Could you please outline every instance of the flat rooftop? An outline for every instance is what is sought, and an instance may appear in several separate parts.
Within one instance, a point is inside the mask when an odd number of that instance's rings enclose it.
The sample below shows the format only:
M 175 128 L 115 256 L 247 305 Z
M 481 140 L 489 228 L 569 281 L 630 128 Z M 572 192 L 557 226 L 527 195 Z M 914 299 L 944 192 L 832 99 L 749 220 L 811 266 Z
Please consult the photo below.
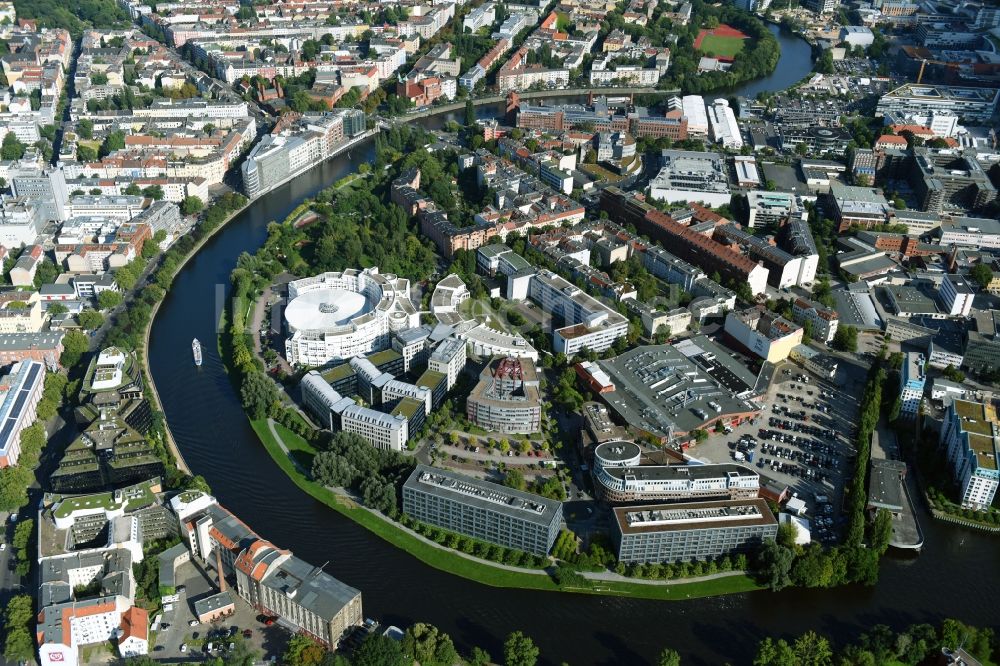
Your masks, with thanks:
M 746 375 L 739 371 L 739 364 L 726 354 L 706 350 L 693 341 L 689 346 L 655 345 L 637 347 L 612 359 L 598 361 L 598 365 L 608 374 L 617 390 L 602 395 L 609 408 L 617 412 L 625 423 L 661 435 L 688 433 L 727 415 L 759 413 L 759 409 L 743 397 L 751 392 L 753 384 L 748 384 Z
M 404 484 L 404 493 L 408 488 L 444 497 L 461 503 L 541 525 L 549 525 L 556 516 L 561 515 L 562 503 L 538 495 L 509 488 L 498 484 L 459 474 L 451 471 L 418 464 Z
M 749 500 L 717 501 L 651 505 L 647 506 L 619 507 L 613 510 L 617 526 L 623 535 L 704 529 L 716 529 L 758 526 L 777 525 L 777 521 L 764 499 L 758 498 Z

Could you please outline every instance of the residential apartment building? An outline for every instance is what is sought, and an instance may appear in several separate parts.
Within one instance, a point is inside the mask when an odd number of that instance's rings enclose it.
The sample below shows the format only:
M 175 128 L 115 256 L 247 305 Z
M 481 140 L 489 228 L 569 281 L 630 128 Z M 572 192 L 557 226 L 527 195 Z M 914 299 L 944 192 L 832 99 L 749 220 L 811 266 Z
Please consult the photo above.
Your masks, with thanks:
M 811 336 L 815 339 L 827 344 L 831 343 L 839 326 L 839 316 L 836 311 L 819 303 L 802 298 L 796 298 L 792 303 L 794 321 L 803 325 L 810 321 L 811 331 Z
M 628 331 L 628 320 L 618 312 L 557 275 L 547 270 L 540 270 L 529 281 L 528 296 L 546 312 L 560 318 L 565 325 L 553 331 L 553 349 L 555 353 L 563 353 L 570 357 L 584 349 L 600 352 L 609 348 L 618 339 L 626 336 Z
M 998 467 L 1000 428 L 995 408 L 992 403 L 980 403 L 956 399 L 948 406 L 941 429 L 940 444 L 946 455 L 952 477 L 958 488 L 962 507 L 977 510 L 986 510 L 991 506 L 1000 480 L 1000 471 Z
M 433 468 L 418 464 L 402 487 L 403 513 L 416 520 L 493 544 L 542 556 L 549 552 L 558 534 L 562 521 L 562 506 L 560 502 L 446 470 Z
M 764 499 L 750 499 L 739 501 L 704 502 L 615 508 L 612 535 L 619 563 L 666 563 L 709 560 L 726 555 L 751 552 L 763 543 L 774 539 L 777 533 L 778 523 Z
M 602 192 L 600 203 L 601 209 L 609 213 L 610 218 L 616 222 L 633 224 L 639 232 L 648 235 L 670 249 L 671 254 L 698 267 L 707 274 L 718 271 L 727 283 L 731 281 L 748 283 L 754 296 L 764 292 L 768 281 L 768 270 L 764 266 L 706 235 L 679 223 L 670 216 L 657 210 L 645 202 L 612 186 Z
M 748 309 L 727 314 L 724 327 L 725 333 L 749 351 L 770 362 L 775 363 L 787 358 L 792 348 L 802 342 L 803 331 L 801 327 L 766 309 L 762 306 L 755 306 Z

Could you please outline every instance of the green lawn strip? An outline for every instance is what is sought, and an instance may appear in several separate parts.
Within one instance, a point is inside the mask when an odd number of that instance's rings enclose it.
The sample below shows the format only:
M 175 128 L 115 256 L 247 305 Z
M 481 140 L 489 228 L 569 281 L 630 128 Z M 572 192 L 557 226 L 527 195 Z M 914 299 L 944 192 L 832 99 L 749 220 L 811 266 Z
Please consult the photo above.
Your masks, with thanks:
M 663 585 L 623 582 L 593 581 L 593 588 L 568 589 L 559 587 L 549 576 L 509 571 L 465 558 L 453 552 L 430 545 L 363 508 L 348 505 L 347 500 L 301 474 L 272 435 L 265 419 L 250 421 L 253 428 L 274 460 L 299 488 L 314 498 L 366 528 L 393 545 L 404 550 L 430 566 L 489 586 L 556 591 L 563 591 L 643 598 L 676 600 L 745 592 L 760 589 L 749 577 L 736 575 L 703 581 Z M 314 455 L 316 451 L 303 439 L 276 423 L 275 428 L 292 454 Z

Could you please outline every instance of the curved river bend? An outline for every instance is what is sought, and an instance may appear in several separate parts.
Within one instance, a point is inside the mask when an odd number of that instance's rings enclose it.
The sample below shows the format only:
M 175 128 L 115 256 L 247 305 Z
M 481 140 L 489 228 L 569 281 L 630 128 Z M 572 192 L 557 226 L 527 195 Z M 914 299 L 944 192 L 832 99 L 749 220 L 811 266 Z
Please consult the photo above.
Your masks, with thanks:
M 877 588 L 844 588 L 824 591 L 790 590 L 775 594 L 764 592 L 683 602 L 664 602 L 490 588 L 432 569 L 300 492 L 272 461 L 248 423 L 213 343 L 204 346 L 204 365 L 198 370 L 191 361 L 190 339 L 215 340 L 220 309 L 229 289 L 228 277 L 240 252 L 254 252 L 265 240 L 267 223 L 283 219 L 300 201 L 374 158 L 371 143 L 324 164 L 256 201 L 213 237 L 178 275 L 157 316 L 149 344 L 149 363 L 172 432 L 191 470 L 205 477 L 220 500 L 264 537 L 314 563 L 329 562 L 328 572 L 363 591 L 366 615 L 402 626 L 418 620 L 433 623 L 453 636 L 460 649 L 479 644 L 498 658 L 505 634 L 521 628 L 534 637 L 547 663 L 594 664 L 650 663 L 664 646 L 680 650 L 686 664 L 748 663 L 759 639 L 766 635 L 794 635 L 812 628 L 844 641 L 878 622 L 898 626 L 951 616 L 979 624 L 1000 625 L 1000 577 L 996 572 L 998 541 L 924 519 L 927 546 L 918 558 L 886 558 Z M 784 53 L 775 74 L 725 94 L 740 95 L 784 88 L 809 74 L 809 46 L 793 36 L 778 35 Z M 425 121 L 434 125 L 447 119 L 439 117 Z

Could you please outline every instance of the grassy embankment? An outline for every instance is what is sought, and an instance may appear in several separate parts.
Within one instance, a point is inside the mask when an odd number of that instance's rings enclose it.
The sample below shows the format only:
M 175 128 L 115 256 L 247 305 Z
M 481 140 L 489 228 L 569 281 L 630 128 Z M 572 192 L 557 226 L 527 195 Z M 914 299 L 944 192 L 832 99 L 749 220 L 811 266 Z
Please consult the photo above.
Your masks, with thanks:
M 547 575 L 511 571 L 466 558 L 454 552 L 426 543 L 405 530 L 308 478 L 301 470 L 309 468 L 315 451 L 308 442 L 276 423 L 275 428 L 282 440 L 280 444 L 272 434 L 265 419 L 250 422 L 253 428 L 274 460 L 297 486 L 312 497 L 366 528 L 391 544 L 406 551 L 430 566 L 477 582 L 496 587 L 509 587 L 550 591 L 568 591 L 558 585 Z M 583 593 L 669 600 L 679 600 L 752 591 L 761 588 L 746 575 L 734 575 L 714 579 L 686 583 L 658 584 L 611 581 L 593 581 L 594 588 L 579 588 L 570 591 Z M 284 453 L 282 442 L 288 451 Z

